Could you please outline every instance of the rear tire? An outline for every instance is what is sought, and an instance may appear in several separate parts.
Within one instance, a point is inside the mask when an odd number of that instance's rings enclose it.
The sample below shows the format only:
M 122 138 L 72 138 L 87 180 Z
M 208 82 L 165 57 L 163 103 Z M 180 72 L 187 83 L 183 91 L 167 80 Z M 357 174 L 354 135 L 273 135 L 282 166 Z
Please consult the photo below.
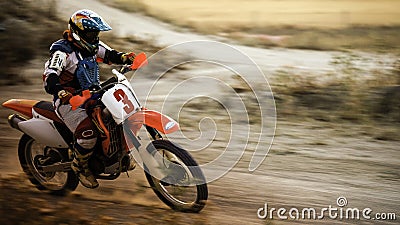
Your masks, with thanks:
M 154 140 L 146 149 L 153 155 L 157 152 L 162 153 L 162 155 L 169 154 L 178 160 L 168 161 L 174 163 L 180 168 L 182 168 L 179 178 L 173 177 L 171 176 L 176 176 L 176 174 L 171 175 L 170 179 L 175 180 L 184 180 L 189 182 L 189 185 L 178 185 L 174 185 L 168 182 L 158 179 L 154 177 L 145 170 L 145 174 L 148 181 L 153 190 L 160 200 L 173 209 L 177 211 L 186 212 L 192 212 L 196 213 L 201 211 L 205 206 L 208 195 L 208 191 L 205 178 L 198 164 L 188 152 L 169 141 L 165 140 Z M 183 189 L 191 189 L 189 192 L 189 200 L 186 200 L 187 196 L 183 196 Z M 190 185 L 190 180 L 194 180 L 194 184 Z M 171 193 L 176 191 L 177 188 L 177 193 Z
M 79 181 L 77 177 L 72 170 L 67 172 L 59 172 L 47 173 L 41 172 L 38 168 L 39 160 L 48 160 L 67 161 L 68 159 L 60 153 L 58 149 L 42 146 L 31 137 L 25 134 L 21 138 L 19 142 L 18 151 L 19 161 L 22 168 L 24 172 L 28 177 L 31 183 L 36 186 L 40 190 L 47 190 L 51 193 L 57 195 L 65 195 L 72 191 L 74 191 L 79 183 Z

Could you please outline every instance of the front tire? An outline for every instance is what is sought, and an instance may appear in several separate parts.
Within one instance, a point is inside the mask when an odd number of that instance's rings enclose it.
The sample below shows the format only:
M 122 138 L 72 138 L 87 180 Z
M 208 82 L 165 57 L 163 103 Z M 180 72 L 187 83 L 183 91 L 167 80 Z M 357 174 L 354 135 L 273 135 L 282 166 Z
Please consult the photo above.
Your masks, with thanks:
M 208 195 L 208 191 L 205 178 L 198 164 L 188 152 L 169 141 L 165 140 L 155 140 L 146 148 L 153 156 L 158 152 L 163 156 L 164 160 L 174 164 L 174 167 L 179 168 L 180 171 L 176 172 L 176 168 L 174 173 L 160 180 L 154 177 L 145 168 L 145 174 L 148 181 L 153 190 L 160 200 L 173 209 L 177 211 L 186 212 L 192 212 L 196 213 L 201 211 L 205 206 Z M 187 190 L 188 194 L 183 193 Z M 175 185 L 180 182 L 181 184 Z
M 74 191 L 79 183 L 79 181 L 77 177 L 72 170 L 65 172 L 56 172 L 46 173 L 40 170 L 40 163 L 47 162 L 52 163 L 69 160 L 65 154 L 60 153 L 59 149 L 56 149 L 41 145 L 28 135 L 24 134 L 21 138 L 19 142 L 18 151 L 19 161 L 22 168 L 24 172 L 28 177 L 31 183 L 36 186 L 40 190 L 49 190 L 52 194 L 59 195 L 65 195 L 72 191 Z

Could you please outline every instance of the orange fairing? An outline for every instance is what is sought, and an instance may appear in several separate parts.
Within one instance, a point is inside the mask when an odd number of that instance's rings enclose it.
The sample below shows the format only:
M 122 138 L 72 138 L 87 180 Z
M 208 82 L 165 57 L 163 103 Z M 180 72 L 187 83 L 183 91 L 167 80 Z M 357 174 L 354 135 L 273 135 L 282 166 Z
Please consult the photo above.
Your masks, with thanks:
M 16 111 L 21 113 L 24 115 L 30 117 L 28 118 L 32 118 L 32 108 L 35 104 L 39 102 L 40 101 L 35 100 L 17 99 L 10 99 L 2 104 L 2 106 Z
M 137 133 L 140 129 L 142 126 L 144 122 L 144 115 L 141 110 L 128 118 L 129 127 L 131 131 L 132 131 L 134 135 L 137 135 Z
M 102 145 L 103 151 L 105 155 L 108 155 L 108 153 L 110 145 L 110 134 L 108 130 L 104 124 L 102 119 L 101 116 L 101 109 L 98 107 L 97 107 L 93 109 L 92 117 L 93 115 L 95 125 L 98 126 L 99 130 L 101 133 Z
M 91 96 L 91 94 L 89 90 L 85 90 L 83 91 L 82 92 L 82 96 L 80 95 L 76 95 L 72 97 L 69 101 L 72 107 L 72 110 L 75 110 L 83 104 L 84 104 L 86 100 L 88 100 Z
M 136 134 L 137 132 L 140 128 L 142 124 L 148 125 L 148 126 L 152 127 L 165 134 L 168 134 L 176 131 L 180 128 L 179 127 L 178 123 L 172 119 L 156 111 L 150 110 L 141 110 L 136 113 L 129 118 L 128 120 L 131 126 L 132 131 Z

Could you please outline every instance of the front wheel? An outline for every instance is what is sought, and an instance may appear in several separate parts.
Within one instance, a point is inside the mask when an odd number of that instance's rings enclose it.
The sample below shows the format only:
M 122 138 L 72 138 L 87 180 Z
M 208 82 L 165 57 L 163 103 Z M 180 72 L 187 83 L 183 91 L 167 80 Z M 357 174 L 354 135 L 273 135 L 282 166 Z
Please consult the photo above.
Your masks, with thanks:
M 24 134 L 20 140 L 18 148 L 18 154 L 20 163 L 23 170 L 28 176 L 30 182 L 36 186 L 40 190 L 49 190 L 53 194 L 60 195 L 64 195 L 76 189 L 77 185 L 79 184 L 79 180 L 72 170 L 65 172 L 44 172 L 39 168 L 42 166 L 48 165 L 59 162 L 63 162 L 68 160 L 68 154 L 65 154 L 66 149 L 56 149 L 41 145 L 28 135 Z
M 165 166 L 164 171 L 168 171 L 168 168 L 174 167 L 173 171 L 168 173 L 162 180 L 154 177 L 145 169 L 146 178 L 156 195 L 167 205 L 176 211 L 187 212 L 199 212 L 204 208 L 208 195 L 208 191 L 204 175 L 197 163 L 188 152 L 169 141 L 165 140 L 155 140 L 147 147 L 148 151 L 154 156 L 157 152 L 162 156 L 164 161 L 169 163 L 163 163 Z

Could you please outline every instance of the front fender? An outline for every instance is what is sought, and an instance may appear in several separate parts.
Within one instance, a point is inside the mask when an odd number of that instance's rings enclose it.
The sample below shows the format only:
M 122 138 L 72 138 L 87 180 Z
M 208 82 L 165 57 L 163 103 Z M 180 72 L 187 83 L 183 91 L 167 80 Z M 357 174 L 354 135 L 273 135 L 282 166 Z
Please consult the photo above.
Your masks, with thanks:
M 137 112 L 133 115 L 128 118 L 128 120 L 131 126 L 132 131 L 136 134 L 137 132 L 140 128 L 142 124 L 155 128 L 155 129 L 164 134 L 169 134 L 179 130 L 179 125 L 176 121 L 169 117 L 158 112 L 153 110 L 149 110 L 145 109 Z

